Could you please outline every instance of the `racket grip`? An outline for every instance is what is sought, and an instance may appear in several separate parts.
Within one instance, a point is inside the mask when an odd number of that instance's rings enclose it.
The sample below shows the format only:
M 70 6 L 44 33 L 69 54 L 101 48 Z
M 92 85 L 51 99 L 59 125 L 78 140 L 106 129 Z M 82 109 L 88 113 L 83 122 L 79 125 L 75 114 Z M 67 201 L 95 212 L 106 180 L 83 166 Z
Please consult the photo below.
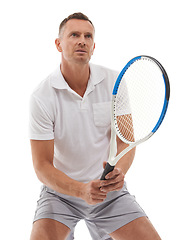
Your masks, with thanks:
M 109 172 L 113 171 L 113 170 L 115 166 L 111 166 L 107 161 L 107 163 L 104 170 L 102 175 L 100 179 L 101 180 L 106 180 L 105 177 Z

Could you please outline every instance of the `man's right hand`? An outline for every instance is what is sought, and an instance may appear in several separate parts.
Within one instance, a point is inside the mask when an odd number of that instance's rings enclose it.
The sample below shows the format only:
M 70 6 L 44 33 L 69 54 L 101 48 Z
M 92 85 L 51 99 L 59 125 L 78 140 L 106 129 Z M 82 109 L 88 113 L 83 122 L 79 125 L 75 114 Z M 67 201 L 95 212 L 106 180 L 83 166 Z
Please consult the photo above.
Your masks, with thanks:
M 101 180 L 94 180 L 87 183 L 85 183 L 83 189 L 83 193 L 81 198 L 86 201 L 89 205 L 95 205 L 95 204 L 103 202 L 106 199 L 107 195 L 108 192 L 105 192 L 101 190 L 101 186 L 102 182 Z

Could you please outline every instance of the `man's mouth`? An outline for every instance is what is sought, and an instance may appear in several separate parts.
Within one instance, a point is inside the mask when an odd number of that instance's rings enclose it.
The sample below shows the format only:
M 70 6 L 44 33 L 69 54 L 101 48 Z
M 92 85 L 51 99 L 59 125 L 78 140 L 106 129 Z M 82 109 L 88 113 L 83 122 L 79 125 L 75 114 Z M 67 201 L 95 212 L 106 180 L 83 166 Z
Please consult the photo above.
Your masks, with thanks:
M 82 49 L 78 49 L 78 50 L 75 51 L 81 53 L 86 53 L 86 51 Z

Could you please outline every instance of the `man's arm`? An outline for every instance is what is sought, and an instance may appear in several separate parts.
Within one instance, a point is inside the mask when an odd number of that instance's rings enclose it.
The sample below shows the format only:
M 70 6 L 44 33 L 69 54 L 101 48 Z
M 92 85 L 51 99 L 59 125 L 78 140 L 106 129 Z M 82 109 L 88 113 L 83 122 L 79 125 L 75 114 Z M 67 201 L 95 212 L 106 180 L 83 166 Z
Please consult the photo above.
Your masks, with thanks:
M 70 178 L 65 174 L 57 169 L 53 166 L 54 146 L 54 140 L 31 140 L 32 157 L 33 161 L 33 165 L 38 178 L 41 182 L 49 187 L 54 190 L 61 193 L 73 196 L 80 197 L 81 193 L 82 183 L 76 181 Z
M 116 167 L 116 168 L 120 168 L 125 176 L 127 172 L 131 166 L 134 159 L 135 153 L 136 148 L 134 148 L 131 150 L 126 154 L 117 162 Z M 128 145 L 122 141 L 117 137 L 117 155 L 125 149 Z
M 42 183 L 54 190 L 60 193 L 81 198 L 90 204 L 95 204 L 101 202 L 103 202 L 106 197 L 107 193 L 100 192 L 101 180 L 95 180 L 88 183 L 82 183 L 72 179 L 65 174 L 61 171 L 55 168 L 53 164 L 54 150 L 54 140 L 31 140 L 32 157 L 33 161 L 34 168 L 38 178 Z

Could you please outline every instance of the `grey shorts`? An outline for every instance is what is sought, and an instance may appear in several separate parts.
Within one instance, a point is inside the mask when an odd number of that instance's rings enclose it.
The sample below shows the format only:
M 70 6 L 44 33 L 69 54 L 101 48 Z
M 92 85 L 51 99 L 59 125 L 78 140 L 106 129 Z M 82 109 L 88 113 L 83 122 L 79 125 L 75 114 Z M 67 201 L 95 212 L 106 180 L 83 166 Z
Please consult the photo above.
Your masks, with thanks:
M 108 235 L 116 230 L 139 217 L 146 216 L 145 212 L 142 209 L 136 201 L 134 196 L 130 195 L 128 191 L 125 182 L 123 189 L 120 191 L 116 191 L 108 193 L 107 197 L 104 202 L 94 205 L 88 205 L 86 202 L 79 198 L 73 197 L 67 195 L 61 194 L 43 185 L 40 197 L 37 203 L 37 208 L 35 214 L 34 221 L 45 218 L 53 219 L 62 223 L 70 228 L 71 232 L 67 239 L 68 240 L 74 240 L 74 230 L 76 225 L 80 220 L 84 220 L 88 228 L 90 233 L 93 240 L 111 240 L 110 236 Z

